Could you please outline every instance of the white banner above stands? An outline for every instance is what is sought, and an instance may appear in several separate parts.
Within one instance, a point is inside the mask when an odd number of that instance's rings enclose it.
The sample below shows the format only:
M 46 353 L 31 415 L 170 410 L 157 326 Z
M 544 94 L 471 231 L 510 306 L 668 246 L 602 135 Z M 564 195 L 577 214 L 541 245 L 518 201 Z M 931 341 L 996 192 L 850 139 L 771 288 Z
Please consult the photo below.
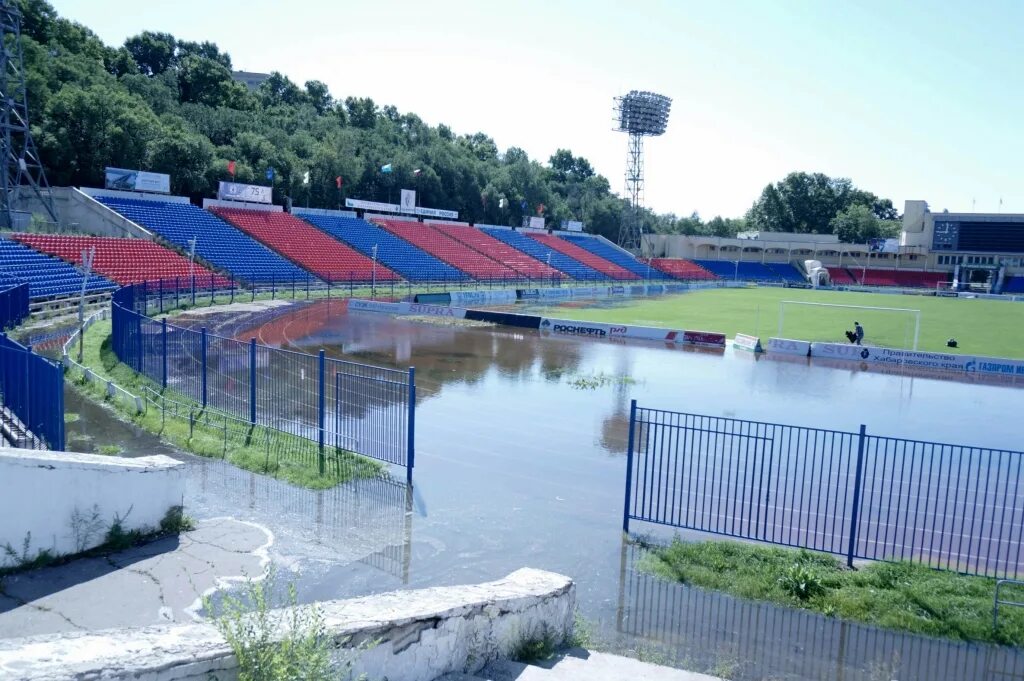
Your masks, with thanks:
M 563 230 L 577 232 L 583 232 L 583 223 L 579 221 L 563 220 L 561 223 L 561 227 Z
M 170 176 L 165 174 L 123 169 L 108 166 L 105 170 L 105 189 L 150 192 L 170 194 Z
M 358 200 L 354 199 L 346 198 L 345 205 L 348 208 L 361 209 L 359 210 L 389 213 L 412 213 L 419 216 L 454 219 L 458 219 L 458 212 L 454 211 L 420 207 L 414 207 L 410 210 L 406 210 L 402 205 L 378 202 Z M 412 201 L 415 205 L 415 192 L 411 190 L 402 190 L 403 192 L 412 191 L 413 196 Z
M 415 190 L 403 189 L 402 188 L 400 201 L 401 211 L 405 213 L 414 213 L 416 209 L 416 194 Z
M 272 187 L 243 184 L 223 181 L 219 181 L 218 199 L 236 201 L 271 204 L 272 202 Z

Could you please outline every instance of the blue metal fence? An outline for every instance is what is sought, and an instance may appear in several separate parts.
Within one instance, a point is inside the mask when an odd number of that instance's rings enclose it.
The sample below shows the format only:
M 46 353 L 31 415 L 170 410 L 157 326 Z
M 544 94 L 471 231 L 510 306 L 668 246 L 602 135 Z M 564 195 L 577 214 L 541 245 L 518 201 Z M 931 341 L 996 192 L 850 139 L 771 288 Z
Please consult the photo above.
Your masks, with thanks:
M 63 369 L 61 364 L 36 354 L 28 348 L 0 333 L 0 403 L 19 419 L 24 426 L 49 449 L 63 451 L 65 446 L 64 421 Z
M 854 559 L 906 560 L 960 572 L 1012 578 L 1023 574 L 1021 548 L 1024 543 L 1024 489 L 1020 484 L 1023 452 L 920 441 L 871 435 L 863 425 L 858 432 L 846 432 L 640 408 L 633 400 L 631 412 L 623 529 L 633 520 L 844 555 L 850 565 Z
M 0 330 L 10 329 L 29 316 L 29 283 L 24 283 L 7 288 L 0 292 Z
M 209 333 L 206 329 L 183 328 L 147 317 L 150 307 L 165 306 L 163 294 L 153 299 L 145 286 L 127 286 L 113 293 L 112 316 L 112 345 L 117 358 L 139 373 L 203 406 L 213 407 L 245 421 L 303 437 L 318 443 L 321 452 L 330 447 L 353 452 L 407 469 L 407 477 L 410 481 L 414 464 L 415 396 L 414 370 L 403 371 L 328 358 L 323 351 L 313 355 L 260 345 L 253 339 L 244 341 Z

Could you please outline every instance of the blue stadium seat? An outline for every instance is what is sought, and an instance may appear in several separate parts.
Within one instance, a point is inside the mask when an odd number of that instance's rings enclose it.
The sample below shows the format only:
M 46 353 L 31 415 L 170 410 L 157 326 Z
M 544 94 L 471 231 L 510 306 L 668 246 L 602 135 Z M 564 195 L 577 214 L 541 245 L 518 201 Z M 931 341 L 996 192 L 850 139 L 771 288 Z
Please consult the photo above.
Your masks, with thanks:
M 671 279 L 668 275 L 638 260 L 631 255 L 608 242 L 602 238 L 569 234 L 559 234 L 559 236 L 567 241 L 623 268 L 645 279 Z
M 301 213 L 297 216 L 328 234 L 372 258 L 375 245 L 378 261 L 408 280 L 414 282 L 465 281 L 471 279 L 467 274 L 418 248 L 388 231 L 361 219 L 342 216 Z
M 164 239 L 186 251 L 190 248 L 190 239 L 196 237 L 196 254 L 202 259 L 240 279 L 258 283 L 304 281 L 311 277 L 309 273 L 219 218 L 191 204 L 97 196 L 97 200 L 132 221 L 154 232 Z
M 575 279 L 591 281 L 608 281 L 609 277 L 602 273 L 581 263 L 573 258 L 557 251 L 521 233 L 512 230 L 484 227 L 479 228 L 487 234 L 543 262 Z
M 1010 277 L 1004 282 L 1003 293 L 1010 293 L 1015 294 L 1024 293 L 1024 276 L 1019 275 Z
M 19 243 L 6 239 L 0 239 L 0 270 L 6 277 L 29 283 L 30 298 L 36 299 L 62 297 L 80 294 L 84 277 L 76 268 L 62 260 L 39 253 Z M 94 273 L 90 277 L 85 290 L 90 293 L 97 293 L 116 289 L 116 284 Z
M 793 265 L 786 263 L 778 263 L 764 264 L 756 262 L 740 262 L 738 268 L 736 261 L 728 260 L 693 260 L 699 265 L 712 272 L 721 278 L 730 280 L 737 276 L 739 280 L 774 282 L 785 281 L 802 282 L 806 280 Z

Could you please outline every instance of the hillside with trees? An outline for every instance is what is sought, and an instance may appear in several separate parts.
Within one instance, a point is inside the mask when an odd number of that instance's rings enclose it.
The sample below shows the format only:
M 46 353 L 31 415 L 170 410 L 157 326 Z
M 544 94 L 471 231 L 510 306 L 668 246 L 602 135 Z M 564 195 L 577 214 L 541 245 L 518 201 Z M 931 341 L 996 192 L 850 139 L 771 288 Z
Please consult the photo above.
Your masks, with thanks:
M 346 197 L 394 202 L 401 187 L 418 189 L 422 205 L 457 210 L 463 220 L 518 226 L 524 216 L 543 212 L 550 226 L 566 219 L 582 220 L 590 230 L 615 240 L 625 203 L 586 159 L 561 148 L 543 163 L 516 146 L 501 151 L 486 133 L 458 134 L 443 123 L 432 127 L 413 114 L 357 96 L 336 97 L 323 82 L 312 80 L 300 86 L 276 71 L 254 91 L 232 78 L 232 58 L 214 43 L 182 41 L 169 34 L 145 31 L 117 47 L 105 45 L 92 30 L 62 17 L 45 0 L 17 0 L 23 12 L 22 38 L 34 130 L 50 182 L 55 185 L 102 186 L 105 165 L 170 174 L 172 192 L 198 199 L 215 195 L 218 180 L 230 180 L 229 162 L 234 162 L 235 181 L 274 186 L 274 202 L 336 209 Z M 745 229 L 840 232 L 848 236 L 868 233 L 895 216 L 890 203 L 853 187 L 850 181 L 796 172 L 775 185 L 769 185 L 745 218 L 702 221 L 697 214 L 682 218 L 644 211 L 644 231 L 732 236 Z M 856 206 L 867 206 L 875 222 L 864 215 Z M 379 172 L 388 163 L 392 173 Z

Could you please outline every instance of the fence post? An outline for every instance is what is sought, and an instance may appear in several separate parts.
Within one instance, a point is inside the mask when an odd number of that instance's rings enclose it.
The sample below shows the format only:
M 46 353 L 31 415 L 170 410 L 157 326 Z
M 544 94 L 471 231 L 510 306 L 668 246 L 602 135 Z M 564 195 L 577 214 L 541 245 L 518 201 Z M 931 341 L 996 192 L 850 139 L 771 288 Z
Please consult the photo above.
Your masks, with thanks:
M 208 375 L 207 371 L 208 363 L 208 333 L 206 327 L 201 327 L 201 402 L 204 409 L 207 405 L 208 393 Z
M 318 464 L 320 476 L 324 474 L 325 463 L 324 458 L 325 432 L 326 388 L 325 381 L 325 351 L 321 348 L 318 355 L 318 434 L 319 456 Z
M 180 277 L 175 277 L 175 308 L 180 308 Z
M 415 367 L 409 367 L 408 376 L 409 385 L 408 389 L 409 397 L 408 409 L 407 466 L 407 483 L 411 484 L 415 458 L 415 410 L 416 398 L 415 375 Z
M 630 405 L 630 416 L 628 434 L 627 466 L 625 492 L 623 516 L 623 532 L 629 533 L 629 509 L 631 497 L 632 474 L 633 468 L 635 426 L 637 406 L 637 401 L 633 398 Z
M 862 424 L 859 431 L 857 459 L 856 463 L 853 501 L 851 515 L 851 521 L 849 535 L 849 544 L 847 556 L 847 565 L 852 568 L 856 545 L 862 477 L 866 435 L 866 426 Z
M 250 370 L 250 387 L 249 394 L 250 408 L 250 423 L 255 425 L 257 417 L 256 400 L 257 388 L 256 379 L 256 358 L 257 350 L 255 338 L 251 338 L 249 350 Z
M 159 306 L 160 313 L 164 313 L 164 291 L 163 280 L 162 278 L 158 280 Z
M 161 321 L 161 336 L 162 356 L 161 379 L 162 388 L 166 389 L 168 382 L 168 352 L 167 329 L 167 322 L 165 317 Z

